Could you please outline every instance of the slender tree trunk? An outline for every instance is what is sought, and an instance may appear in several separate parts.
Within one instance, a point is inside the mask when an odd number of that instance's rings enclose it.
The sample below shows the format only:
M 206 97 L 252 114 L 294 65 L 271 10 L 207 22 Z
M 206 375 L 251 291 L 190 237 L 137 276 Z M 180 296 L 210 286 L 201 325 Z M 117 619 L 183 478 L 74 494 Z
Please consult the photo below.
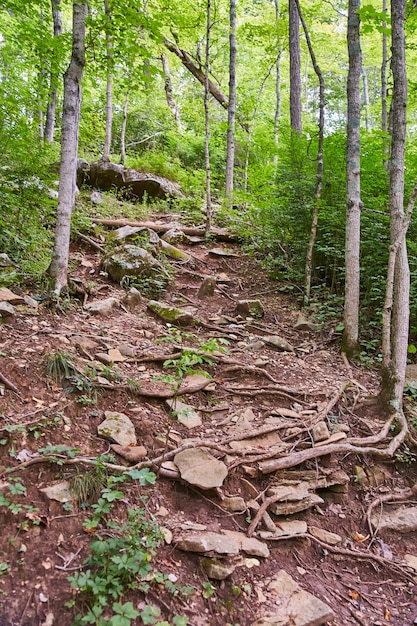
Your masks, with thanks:
M 211 0 L 207 0 L 206 31 L 205 65 L 205 95 L 204 99 L 205 121 L 205 140 L 204 144 L 205 162 L 206 184 L 206 220 L 205 229 L 206 235 L 210 232 L 212 220 L 211 182 L 211 167 L 209 143 L 210 139 L 210 109 L 209 105 L 210 97 L 209 79 L 210 65 L 210 45 L 211 23 Z
M 372 126 L 369 113 L 370 109 L 369 93 L 368 78 L 366 70 L 362 65 L 362 72 L 363 92 L 363 96 L 365 116 L 365 128 L 366 132 L 369 132 Z
M 290 119 L 291 129 L 298 132 L 302 133 L 301 98 L 301 80 L 300 57 L 299 17 L 296 0 L 289 0 L 289 36 L 290 70 Z
M 278 48 L 277 60 L 276 60 L 275 83 L 275 95 L 276 99 L 275 103 L 274 124 L 274 141 L 276 148 L 278 147 L 279 131 L 279 123 L 281 111 L 281 57 L 282 53 L 280 48 Z M 280 17 L 279 0 L 274 0 L 276 26 L 278 30 L 278 28 Z M 274 157 L 274 164 L 277 168 L 278 160 L 278 156 L 277 153 Z M 279 47 L 279 40 L 278 45 Z
M 387 35 L 385 31 L 387 24 L 385 19 L 382 24 L 383 28 L 382 39 L 382 51 L 381 74 L 381 129 L 384 133 L 388 133 L 388 122 L 387 99 L 388 94 L 387 91 L 387 70 L 388 58 Z M 383 140 L 384 162 L 385 167 L 388 168 L 389 146 L 389 142 L 388 137 L 384 136 Z M 383 3 L 382 9 L 385 14 L 387 14 L 387 0 L 383 0 L 382 5 Z
M 55 242 L 53 255 L 49 271 L 54 280 L 54 291 L 58 296 L 67 283 L 71 216 L 75 199 L 77 157 L 81 94 L 81 83 L 85 62 L 85 22 L 87 11 L 87 3 L 73 2 L 73 19 L 72 52 L 71 60 L 64 77 L 64 95 L 62 125 L 60 176 L 58 195 L 57 219 L 55 231 Z
M 310 232 L 309 242 L 306 255 L 305 270 L 304 301 L 304 306 L 308 305 L 310 300 L 312 276 L 313 270 L 313 254 L 317 231 L 320 203 L 322 188 L 324 165 L 323 155 L 324 133 L 325 86 L 324 78 L 316 58 L 307 26 L 300 7 L 299 0 L 295 0 L 298 14 L 302 25 L 314 70 L 319 82 L 319 110 L 318 133 L 317 167 L 316 178 L 316 186 L 315 199 L 312 214 L 312 222 Z
M 229 57 L 229 93 L 228 116 L 227 139 L 226 170 L 225 193 L 226 198 L 232 201 L 234 185 L 234 169 L 235 147 L 235 127 L 236 105 L 236 62 L 237 54 L 236 31 L 236 0 L 230 0 L 230 14 Z
M 387 278 L 387 287 L 383 318 L 383 398 L 397 410 L 401 412 L 406 366 L 409 324 L 409 285 L 410 279 L 406 243 L 406 234 L 412 208 L 409 203 L 408 212 L 404 213 L 404 167 L 406 135 L 407 85 L 405 54 L 405 42 L 404 25 L 406 0 L 391 0 L 391 65 L 393 80 L 393 87 L 390 118 L 395 121 L 391 131 L 391 149 L 389 169 L 390 179 L 390 251 Z
M 54 139 L 56 102 L 57 98 L 58 70 L 53 66 L 56 62 L 57 53 L 55 48 L 52 54 L 52 68 L 50 74 L 50 90 L 46 112 L 44 137 L 46 142 L 51 144 Z M 51 0 L 52 15 L 53 21 L 53 28 L 54 40 L 56 43 L 62 34 L 62 23 L 60 5 L 60 0 Z
M 120 139 L 121 149 L 120 163 L 123 164 L 125 163 L 126 155 L 126 133 L 127 119 L 129 100 L 130 91 L 130 87 L 128 87 L 126 93 L 123 109 L 123 113 Z
M 359 324 L 360 266 L 360 217 L 361 207 L 360 184 L 360 80 L 362 65 L 362 56 L 360 42 L 360 17 L 358 12 L 360 8 L 360 0 L 349 0 L 347 42 L 348 40 L 349 68 L 347 86 L 347 140 L 346 163 L 346 227 L 345 266 L 346 270 L 345 287 L 344 333 L 342 347 L 348 356 L 352 356 L 357 350 L 358 346 Z
M 171 75 L 168 60 L 166 55 L 162 53 L 161 57 L 162 65 L 164 76 L 164 84 L 166 96 L 167 103 L 171 111 L 176 123 L 177 128 L 180 130 L 181 128 L 181 121 L 179 111 L 177 106 L 173 95 Z
M 106 94 L 106 119 L 105 138 L 103 154 L 103 161 L 110 161 L 110 155 L 112 135 L 113 107 L 112 101 L 113 93 L 113 46 L 112 37 L 110 32 L 111 26 L 111 10 L 108 0 L 104 0 L 104 8 L 106 19 L 106 49 L 107 71 Z

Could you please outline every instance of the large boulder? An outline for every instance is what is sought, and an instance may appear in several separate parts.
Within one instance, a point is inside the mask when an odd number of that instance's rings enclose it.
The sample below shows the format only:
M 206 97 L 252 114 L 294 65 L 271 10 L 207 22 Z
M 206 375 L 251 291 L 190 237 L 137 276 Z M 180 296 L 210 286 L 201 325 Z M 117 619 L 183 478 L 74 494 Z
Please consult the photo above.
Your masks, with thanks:
M 82 160 L 79 160 L 77 170 L 77 182 L 87 184 L 97 189 L 104 190 L 116 189 L 125 191 L 127 196 L 133 196 L 143 200 L 145 193 L 148 197 L 166 199 L 172 197 L 178 197 L 182 195 L 178 184 L 163 177 L 135 170 L 130 168 L 125 168 L 122 164 L 117 164 L 102 160 L 89 164 Z
M 157 260 L 154 256 L 142 247 L 127 244 L 127 245 L 118 248 L 111 253 L 104 259 L 102 264 L 103 268 L 115 282 L 121 282 L 125 277 L 132 278 L 140 278 L 151 277 L 158 274 L 158 278 L 165 276 L 168 281 L 168 274 L 161 262 Z

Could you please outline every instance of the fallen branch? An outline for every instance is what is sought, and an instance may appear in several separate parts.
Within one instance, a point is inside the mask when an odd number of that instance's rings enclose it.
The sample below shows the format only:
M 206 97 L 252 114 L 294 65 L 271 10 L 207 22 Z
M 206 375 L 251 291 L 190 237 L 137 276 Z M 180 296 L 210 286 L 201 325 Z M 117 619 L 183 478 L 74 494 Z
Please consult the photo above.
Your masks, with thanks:
M 94 223 L 117 228 L 125 226 L 130 226 L 150 229 L 158 233 L 164 233 L 175 228 L 178 229 L 178 223 L 168 223 L 162 224 L 154 222 L 146 222 L 132 221 L 124 219 L 108 219 L 90 218 L 90 221 Z M 216 227 L 212 227 L 209 232 L 210 235 L 221 241 L 232 242 L 237 240 L 236 236 L 224 229 Z M 192 227 L 180 226 L 180 230 L 185 234 L 191 236 L 198 236 L 205 237 L 206 233 L 205 229 L 200 227 Z
M 76 235 L 81 239 L 93 247 L 101 252 L 103 252 L 104 248 L 104 246 L 100 244 L 99 244 L 89 237 L 85 235 L 78 231 L 75 231 Z
M 0 382 L 2 382 L 5 386 L 7 388 L 14 392 L 14 393 L 19 394 L 19 392 L 15 385 L 0 371 Z

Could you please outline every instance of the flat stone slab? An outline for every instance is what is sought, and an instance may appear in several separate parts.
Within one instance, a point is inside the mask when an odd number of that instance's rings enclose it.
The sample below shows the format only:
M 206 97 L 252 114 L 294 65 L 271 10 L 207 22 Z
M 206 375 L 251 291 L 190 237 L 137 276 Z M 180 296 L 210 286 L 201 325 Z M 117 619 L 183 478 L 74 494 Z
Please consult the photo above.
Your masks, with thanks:
M 136 446 L 137 442 L 134 425 L 133 424 L 127 415 L 117 412 L 106 411 L 104 414 L 106 419 L 98 426 L 98 434 L 104 438 L 109 439 L 122 446 Z
M 185 403 L 177 399 L 167 399 L 166 402 L 169 407 L 173 413 L 178 422 L 190 429 L 197 427 L 202 425 L 202 420 L 201 416 L 192 406 Z
M 293 346 L 285 339 L 277 335 L 270 336 L 264 336 L 263 339 L 264 342 L 280 351 L 285 351 L 294 352 Z
M 332 545 L 336 545 L 342 542 L 342 537 L 339 535 L 326 530 L 319 527 L 313 526 L 309 526 L 308 529 L 311 535 L 325 543 Z
M 50 500 L 54 500 L 63 503 L 69 502 L 74 499 L 70 491 L 69 485 L 69 481 L 62 481 L 41 489 L 39 490 L 46 495 Z
M 236 541 L 238 544 L 240 549 L 250 555 L 255 556 L 266 558 L 270 556 L 270 552 L 268 546 L 264 543 L 253 537 L 248 537 L 243 533 L 237 531 L 225 530 L 224 534 Z
M 274 532 L 268 531 L 260 531 L 259 536 L 264 539 L 271 539 L 281 537 L 296 537 L 307 533 L 307 522 L 300 520 L 295 520 L 291 521 L 280 521 L 276 528 Z
M 9 289 L 5 287 L 4 288 L 0 288 L 0 302 L 8 302 L 11 304 L 23 304 L 25 303 L 25 299 L 21 296 L 14 293 Z
M 417 507 L 402 507 L 394 510 L 390 509 L 382 512 L 381 515 L 379 511 L 374 515 L 372 515 L 371 520 L 372 526 L 380 531 L 385 530 L 393 530 L 397 532 L 404 533 L 412 532 L 417 530 Z
M 210 553 L 221 554 L 225 555 L 230 554 L 235 555 L 239 553 L 239 546 L 238 542 L 224 534 L 206 531 L 208 532 L 195 533 L 191 533 L 182 537 L 177 543 L 176 546 L 181 550 L 189 552 L 196 552 L 205 554 Z
M 174 462 L 180 472 L 181 478 L 190 484 L 195 485 L 203 489 L 211 489 L 221 486 L 228 473 L 226 465 L 211 455 L 207 450 L 200 448 L 195 448 L 182 451 L 175 455 Z
M 270 582 L 268 586 L 268 591 L 273 594 L 277 607 L 262 618 L 254 622 L 252 626 L 321 626 L 334 619 L 335 615 L 331 608 L 322 601 L 303 589 L 285 570 L 280 570 Z
M 119 301 L 115 298 L 111 297 L 101 300 L 97 300 L 90 303 L 86 304 L 84 308 L 92 315 L 105 316 L 110 315 L 113 311 L 113 309 L 119 306 Z

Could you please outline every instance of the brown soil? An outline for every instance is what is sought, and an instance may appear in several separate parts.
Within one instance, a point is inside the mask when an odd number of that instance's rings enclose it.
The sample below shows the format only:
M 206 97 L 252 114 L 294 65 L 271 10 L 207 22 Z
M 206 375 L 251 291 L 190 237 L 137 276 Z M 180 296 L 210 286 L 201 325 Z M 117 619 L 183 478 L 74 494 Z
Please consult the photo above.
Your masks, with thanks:
M 58 309 L 42 303 L 36 314 L 20 311 L 13 322 L 0 327 L 0 371 L 18 390 L 18 394 L 6 388 L 0 400 L 2 423 L 0 462 L 3 472 L 30 457 L 18 453 L 32 454 L 49 444 L 79 447 L 81 456 L 93 458 L 109 451 L 109 443 L 96 435 L 105 410 L 124 412 L 134 422 L 139 444 L 144 444 L 151 460 L 163 450 L 168 430 L 174 445 L 193 436 L 222 443 L 230 434 L 234 424 L 226 419 L 251 407 L 255 415 L 254 429 L 259 428 L 272 409 L 280 407 L 303 412 L 321 410 L 350 379 L 355 381 L 341 393 L 327 417 L 328 425 L 343 424 L 350 426 L 349 436 L 362 437 L 379 432 L 386 418 L 374 400 L 379 386 L 378 372 L 354 366 L 350 373 L 341 357 L 337 337 L 329 332 L 294 331 L 298 304 L 235 246 L 236 257 L 219 257 L 208 254 L 213 245 L 189 248 L 193 262 L 178 267 L 174 283 L 164 297 L 172 304 L 193 304 L 204 324 L 185 330 L 195 335 L 184 343 L 196 346 L 196 341 L 223 336 L 229 341 L 229 355 L 242 366 L 219 362 L 204 368 L 215 378 L 215 391 L 200 391 L 182 399 L 203 410 L 203 426 L 189 431 L 169 415 L 163 400 L 139 397 L 115 380 L 113 389 L 99 389 L 96 404 L 80 404 L 80 393 L 67 393 L 45 373 L 46 355 L 63 350 L 71 354 L 82 372 L 90 361 L 88 353 L 77 350 L 72 339 L 79 333 L 97 342 L 102 352 L 125 343 L 133 347 L 136 357 L 116 365 L 122 381 L 134 378 L 146 383 L 162 373 L 162 361 L 139 362 L 144 356 L 173 352 L 172 343 L 154 343 L 167 335 L 167 326 L 147 312 L 144 303 L 132 312 L 120 307 L 107 317 L 92 317 L 77 300 L 63 301 Z M 250 625 L 268 609 L 267 581 L 280 569 L 285 569 L 301 586 L 329 605 L 337 616 L 331 626 L 352 624 L 405 626 L 417 620 L 415 587 L 410 570 L 395 567 L 407 553 L 417 554 L 415 534 L 379 533 L 370 538 L 365 510 L 376 497 L 414 485 L 417 463 L 379 462 L 370 457 L 338 454 L 310 460 L 301 467 L 316 470 L 324 466 L 344 469 L 350 476 L 348 493 L 323 493 L 324 504 L 296 514 L 296 518 L 342 536 L 343 542 L 330 551 L 309 538 L 269 541 L 270 557 L 249 568 L 246 560 L 224 582 L 211 581 L 216 593 L 205 599 L 202 586 L 208 581 L 201 567 L 199 555 L 179 551 L 174 544 L 161 543 L 153 562 L 159 571 L 176 576 L 178 586 L 192 585 L 196 590 L 187 600 L 152 584 L 148 594 L 127 593 L 122 601 L 131 600 L 135 606 L 158 605 L 165 619 L 172 620 L 174 615 L 188 616 L 190 625 Z M 92 536 L 83 529 L 83 521 L 92 511 L 75 505 L 71 509 L 47 498 L 39 489 L 76 473 L 75 466 L 38 462 L 15 472 L 27 489 L 26 496 L 15 496 L 12 501 L 37 508 L 34 514 L 23 510 L 15 514 L 1 507 L 0 561 L 10 569 L 0 577 L 0 626 L 69 626 L 82 605 L 67 580 L 88 555 Z M 129 483 L 114 515 L 120 519 L 147 494 L 146 511 L 175 534 L 184 522 L 204 525 L 207 530 L 231 529 L 246 532 L 249 524 L 248 513 L 230 513 L 222 507 L 221 495 L 239 495 L 248 499 L 243 479 L 247 479 L 262 493 L 276 477 L 274 473 L 262 475 L 250 459 L 230 470 L 220 493 L 202 491 L 174 478 L 159 477 L 155 486 L 141 490 Z M 120 300 L 124 291 L 99 273 L 99 253 L 86 247 L 71 251 L 75 268 L 71 275 L 84 283 L 95 282 L 89 300 L 114 296 Z M 266 311 L 263 319 L 249 324 L 235 316 L 235 300 L 259 297 Z M 271 334 L 281 335 L 295 347 L 295 352 L 280 352 L 266 346 L 254 353 L 242 345 Z M 230 281 L 218 284 L 215 294 L 200 300 L 196 294 L 203 275 L 216 275 L 226 273 Z M 274 383 L 261 372 L 243 368 L 262 357 L 266 361 L 262 368 L 278 382 Z M 255 395 L 254 391 L 267 385 L 279 392 Z M 22 432 L 7 432 L 7 425 L 26 424 Z M 218 330 L 221 314 L 233 318 Z M 3 493 L 9 475 L 2 473 Z M 65 606 L 72 599 L 77 600 L 74 607 Z M 371 559 L 372 554 L 381 557 L 380 562 Z M 345 548 L 358 555 L 342 553 Z M 303 446 L 311 445 L 308 435 Z

